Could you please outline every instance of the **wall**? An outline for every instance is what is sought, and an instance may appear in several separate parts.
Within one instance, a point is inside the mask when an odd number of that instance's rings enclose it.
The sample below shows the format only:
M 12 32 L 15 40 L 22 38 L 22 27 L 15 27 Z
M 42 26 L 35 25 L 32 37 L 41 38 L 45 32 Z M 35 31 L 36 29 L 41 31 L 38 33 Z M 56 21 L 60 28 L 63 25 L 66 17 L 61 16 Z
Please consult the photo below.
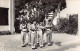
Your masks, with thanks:
M 10 0 L 0 0 L 0 7 L 10 8 Z
M 0 0 L 0 7 L 5 8 L 9 8 L 8 13 L 8 21 L 9 25 L 0 25 L 0 31 L 8 31 L 13 32 L 13 19 L 14 21 L 13 16 L 13 9 L 11 8 L 13 8 L 12 4 L 14 3 L 12 1 L 14 0 Z

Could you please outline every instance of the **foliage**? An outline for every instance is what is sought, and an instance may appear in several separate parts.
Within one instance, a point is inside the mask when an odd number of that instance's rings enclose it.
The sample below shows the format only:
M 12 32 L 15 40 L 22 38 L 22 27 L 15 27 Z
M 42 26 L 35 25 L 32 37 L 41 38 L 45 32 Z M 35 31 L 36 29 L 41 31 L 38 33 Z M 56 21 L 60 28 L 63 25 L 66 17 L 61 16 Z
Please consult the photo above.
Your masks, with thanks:
M 65 4 L 65 0 L 15 0 L 15 17 L 18 17 L 21 14 L 19 13 L 20 10 L 24 9 L 26 3 L 29 3 L 30 5 L 32 5 L 32 6 L 38 6 L 38 9 L 44 9 L 44 13 L 47 13 L 48 12 L 51 11 L 51 10 L 54 11 L 57 8 L 58 5 L 61 2 L 61 8 L 63 7 L 64 8 L 67 5 Z M 39 1 L 41 1 L 41 3 Z M 38 1 L 36 2 L 36 1 Z M 38 3 L 37 2 L 38 2 Z
M 62 33 L 75 34 L 77 34 L 78 28 L 78 15 L 77 15 L 73 14 L 75 15 L 69 16 L 69 20 L 66 18 L 60 18 L 60 22 L 59 20 L 58 24 L 56 29 L 53 25 L 53 29 L 55 30 L 52 30 L 60 33 Z

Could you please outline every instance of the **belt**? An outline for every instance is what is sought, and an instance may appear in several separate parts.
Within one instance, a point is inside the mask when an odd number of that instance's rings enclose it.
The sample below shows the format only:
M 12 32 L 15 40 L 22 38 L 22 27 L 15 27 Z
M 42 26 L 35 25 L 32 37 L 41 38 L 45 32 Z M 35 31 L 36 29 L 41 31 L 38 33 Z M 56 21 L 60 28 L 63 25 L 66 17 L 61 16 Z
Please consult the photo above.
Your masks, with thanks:
M 36 30 L 32 30 L 30 31 L 34 31 Z
M 51 27 L 46 27 L 47 29 L 51 29 Z
M 49 30 L 51 29 L 47 29 L 45 30 Z

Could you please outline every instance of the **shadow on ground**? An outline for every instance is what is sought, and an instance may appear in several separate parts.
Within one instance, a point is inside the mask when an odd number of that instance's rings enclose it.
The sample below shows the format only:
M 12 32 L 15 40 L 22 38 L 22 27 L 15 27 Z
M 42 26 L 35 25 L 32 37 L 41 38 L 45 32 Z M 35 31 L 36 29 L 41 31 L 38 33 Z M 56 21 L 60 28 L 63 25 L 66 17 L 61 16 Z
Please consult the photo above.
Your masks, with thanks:
M 54 49 L 55 48 L 47 50 L 48 51 L 65 51 L 71 48 L 75 48 L 79 45 L 76 44 L 72 44 L 74 45 L 69 45 L 61 46 L 60 48 Z

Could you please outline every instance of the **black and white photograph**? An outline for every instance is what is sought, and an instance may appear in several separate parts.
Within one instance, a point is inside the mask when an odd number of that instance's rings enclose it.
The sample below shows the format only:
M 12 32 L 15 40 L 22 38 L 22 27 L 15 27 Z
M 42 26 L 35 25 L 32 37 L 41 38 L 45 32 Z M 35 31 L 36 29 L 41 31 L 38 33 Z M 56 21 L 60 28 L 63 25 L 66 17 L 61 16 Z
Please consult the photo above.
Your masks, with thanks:
M 80 16 L 80 0 L 0 0 L 0 51 L 80 51 L 80 26 L 79 28 L 80 22 L 79 24 L 80 20 L 79 18 Z

